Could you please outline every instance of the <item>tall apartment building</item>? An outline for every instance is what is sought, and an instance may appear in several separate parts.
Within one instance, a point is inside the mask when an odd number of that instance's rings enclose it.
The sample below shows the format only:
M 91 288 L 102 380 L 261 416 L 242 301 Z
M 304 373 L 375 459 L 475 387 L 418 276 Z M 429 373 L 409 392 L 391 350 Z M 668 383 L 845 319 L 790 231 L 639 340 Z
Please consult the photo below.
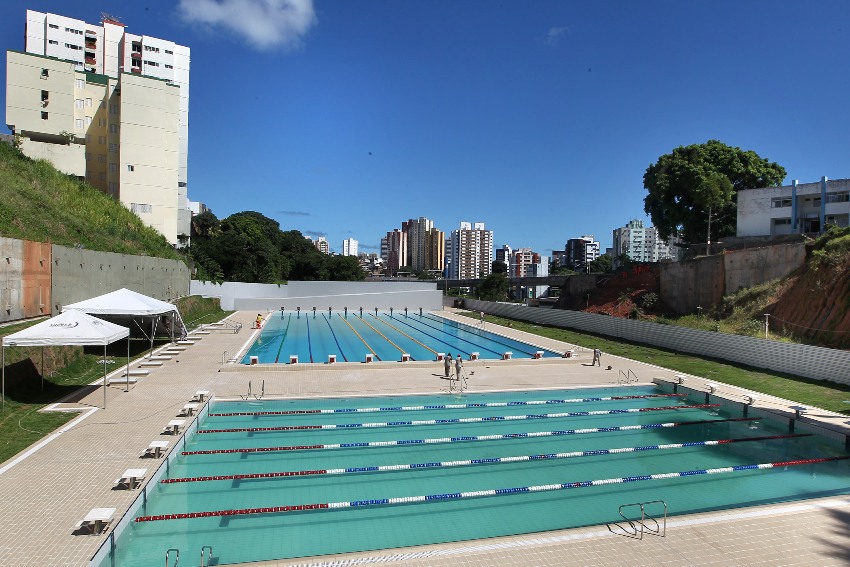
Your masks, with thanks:
M 600 253 L 600 246 L 599 242 L 595 241 L 593 235 L 584 235 L 579 238 L 568 240 L 565 247 L 566 266 L 576 271 L 588 271 L 588 265 L 599 257 Z
M 170 41 L 127 33 L 125 24 L 105 15 L 100 25 L 58 15 L 27 10 L 24 52 L 7 50 L 6 123 L 22 141 L 21 149 L 27 156 L 50 160 L 60 171 L 86 179 L 90 184 L 119 200 L 175 245 L 184 244 L 190 233 L 191 212 L 188 197 L 188 125 L 190 49 Z
M 654 227 L 644 227 L 643 221 L 635 219 L 628 222 L 626 226 L 613 230 L 613 249 L 616 257 L 625 253 L 630 259 L 640 262 L 657 262 L 663 260 L 676 260 L 676 250 L 666 241 L 658 237 L 658 230 Z
M 312 241 L 314 245 L 318 250 L 324 254 L 330 254 L 329 244 L 325 237 L 321 236 L 314 241 Z
M 539 254 L 534 252 L 529 248 L 518 248 L 512 255 L 512 261 L 509 267 L 509 273 L 511 277 L 525 277 L 530 274 L 530 270 L 531 266 L 541 264 L 541 258 Z
M 388 232 L 381 242 L 382 258 L 384 260 L 386 275 L 391 276 L 395 276 L 401 267 L 405 266 L 407 255 L 407 233 L 395 228 L 393 231 Z
M 446 243 L 447 278 L 456 279 L 470 279 L 489 276 L 492 270 L 493 250 L 493 232 L 485 229 L 484 223 L 477 223 L 461 222 L 459 229 L 453 231 Z
M 512 248 L 509 245 L 505 244 L 495 250 L 495 254 L 494 261 L 503 263 L 509 271 L 511 265 L 513 254 Z
M 358 241 L 354 239 L 350 238 L 343 241 L 343 256 L 358 256 Z

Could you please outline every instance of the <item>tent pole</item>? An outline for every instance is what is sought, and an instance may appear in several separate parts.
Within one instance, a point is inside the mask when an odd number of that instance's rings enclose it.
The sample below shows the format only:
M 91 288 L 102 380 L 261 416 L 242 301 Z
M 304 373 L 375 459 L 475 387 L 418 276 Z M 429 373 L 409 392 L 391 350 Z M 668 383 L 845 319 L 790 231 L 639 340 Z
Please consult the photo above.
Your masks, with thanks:
M 150 350 L 149 359 L 151 358 L 153 353 L 154 347 L 154 339 L 156 324 L 157 319 L 155 317 L 152 321 L 152 327 L 150 339 Z
M 106 388 L 107 384 L 106 371 L 106 346 L 104 343 L 104 356 L 103 358 L 104 362 L 103 366 L 104 368 L 103 383 L 103 387 L 104 403 L 103 408 L 106 409 Z
M 126 386 L 125 391 L 128 392 L 129 390 L 129 380 L 130 374 L 129 376 L 130 366 L 130 337 L 128 333 L 127 340 L 127 357 L 126 380 Z
M 41 390 L 43 393 L 44 387 L 44 347 L 42 347 L 41 350 Z
M 5 343 L 2 346 L 2 355 L 0 355 L 2 359 L 2 410 L 5 410 Z

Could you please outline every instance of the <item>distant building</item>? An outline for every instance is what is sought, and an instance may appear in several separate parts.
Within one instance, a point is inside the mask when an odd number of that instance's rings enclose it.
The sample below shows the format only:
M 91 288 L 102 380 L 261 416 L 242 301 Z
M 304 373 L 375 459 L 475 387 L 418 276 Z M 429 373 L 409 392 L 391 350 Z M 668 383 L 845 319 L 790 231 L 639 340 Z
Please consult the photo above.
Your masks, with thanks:
M 170 41 L 126 32 L 125 25 L 114 18 L 104 17 L 100 26 L 53 14 L 27 10 L 24 52 L 7 50 L 6 123 L 13 132 L 21 136 L 21 151 L 29 157 L 46 159 L 62 172 L 79 177 L 121 202 L 175 245 L 186 243 L 190 234 L 191 214 L 188 198 L 188 125 L 190 49 Z
M 314 246 L 321 252 L 324 254 L 329 254 L 330 252 L 329 246 L 328 242 L 324 236 L 320 236 L 313 242 Z
M 350 238 L 343 241 L 343 249 L 342 256 L 358 256 L 358 241 L 354 239 Z
M 659 238 L 657 229 L 653 227 L 644 227 L 643 221 L 635 219 L 628 222 L 626 226 L 613 230 L 613 248 L 615 257 L 625 253 L 631 260 L 639 262 L 656 262 L 664 260 L 675 260 L 677 256 L 675 248 L 670 243 Z
M 506 267 L 506 269 L 509 269 L 511 264 L 513 253 L 512 249 L 509 245 L 505 244 L 495 250 L 494 262 L 502 262 Z
M 551 258 L 551 266 L 554 270 L 554 268 L 567 267 L 566 260 L 566 250 L 553 250 Z
M 458 279 L 471 279 L 489 276 L 492 270 L 493 248 L 493 232 L 485 229 L 484 223 L 477 223 L 461 222 L 459 229 L 453 231 L 446 243 L 447 278 Z
M 400 268 L 404 266 L 407 259 L 407 248 L 408 244 L 407 237 L 407 233 L 403 232 L 399 229 L 395 229 L 387 233 L 386 237 L 382 239 L 381 246 L 381 256 L 385 264 L 386 275 L 391 276 L 396 276 Z
M 575 271 L 588 271 L 590 263 L 597 259 L 600 254 L 600 246 L 599 242 L 595 241 L 593 235 L 584 235 L 579 238 L 568 240 L 565 247 L 566 266 Z
M 434 222 L 424 216 L 417 219 L 412 219 L 402 222 L 401 231 L 407 235 L 407 243 L 406 256 L 403 265 L 416 272 L 423 271 L 442 271 L 444 266 L 445 234 L 434 227 Z
M 529 248 L 519 248 L 513 252 L 509 266 L 509 275 L 512 277 L 524 277 L 528 275 L 529 268 L 533 265 L 539 265 L 541 261 L 540 255 L 534 252 Z
M 796 179 L 788 186 L 741 190 L 737 192 L 737 237 L 756 236 L 770 236 L 799 233 L 819 233 L 824 231 L 828 224 L 847 228 L 850 217 L 850 179 L 829 180 L 823 176 L 820 182 L 800 184 Z

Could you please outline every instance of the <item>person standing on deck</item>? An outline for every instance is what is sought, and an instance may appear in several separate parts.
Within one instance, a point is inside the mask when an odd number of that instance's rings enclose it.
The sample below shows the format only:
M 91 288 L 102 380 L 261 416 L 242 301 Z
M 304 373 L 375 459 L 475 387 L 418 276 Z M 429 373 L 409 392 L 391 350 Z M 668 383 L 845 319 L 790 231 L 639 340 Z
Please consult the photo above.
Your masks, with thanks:
M 451 353 L 447 353 L 444 359 L 444 366 L 445 378 L 451 379 L 451 371 L 452 357 Z
M 462 357 L 458 353 L 455 363 L 456 379 L 460 380 L 463 367 Z
M 593 358 L 591 366 L 597 365 L 598 364 L 601 368 L 601 358 L 602 354 L 600 349 L 599 348 L 595 348 L 593 352 Z

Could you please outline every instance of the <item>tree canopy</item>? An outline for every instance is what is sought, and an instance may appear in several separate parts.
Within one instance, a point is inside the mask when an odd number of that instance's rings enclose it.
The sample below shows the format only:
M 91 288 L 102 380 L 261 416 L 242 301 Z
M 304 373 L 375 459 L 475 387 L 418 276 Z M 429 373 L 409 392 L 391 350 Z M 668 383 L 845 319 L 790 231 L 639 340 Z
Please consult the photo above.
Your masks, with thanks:
M 482 300 L 489 301 L 504 301 L 507 297 L 509 283 L 506 274 L 502 273 L 494 273 L 487 276 L 483 282 L 477 287 L 477 293 Z
M 254 283 L 279 283 L 289 280 L 317 280 L 360 281 L 365 276 L 356 257 L 346 256 L 329 256 L 322 253 L 297 230 L 282 231 L 278 222 L 257 212 L 248 211 L 237 213 L 219 221 L 210 211 L 194 217 L 192 223 L 192 238 L 189 253 L 195 263 L 198 279 L 216 281 L 234 281 Z
M 649 166 L 644 176 L 644 186 L 648 193 L 644 200 L 644 210 L 649 215 L 660 236 L 665 239 L 678 234 L 685 243 L 703 242 L 707 241 L 709 214 L 711 209 L 711 233 L 719 237 L 736 234 L 736 192 L 746 189 L 780 186 L 786 175 L 784 167 L 761 157 L 753 151 L 729 146 L 717 140 L 710 140 L 705 143 L 679 147 L 660 157 L 656 163 Z

